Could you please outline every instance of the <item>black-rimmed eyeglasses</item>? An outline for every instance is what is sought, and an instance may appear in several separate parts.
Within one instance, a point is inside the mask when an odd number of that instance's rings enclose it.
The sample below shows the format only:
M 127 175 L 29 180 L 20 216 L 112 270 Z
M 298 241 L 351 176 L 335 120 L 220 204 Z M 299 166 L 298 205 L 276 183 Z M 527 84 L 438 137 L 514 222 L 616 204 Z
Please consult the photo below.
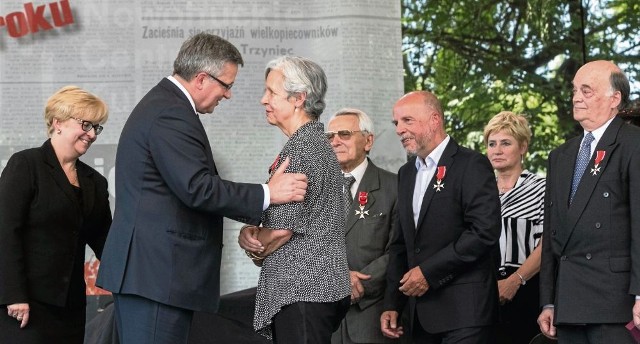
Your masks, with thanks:
M 78 118 L 71 117 L 71 119 L 73 119 L 80 123 L 83 131 L 88 132 L 92 129 L 94 129 L 96 135 L 98 135 L 102 132 L 103 128 L 102 126 L 98 124 L 94 124 L 88 121 L 83 120 Z
M 216 81 L 227 90 L 231 90 L 234 84 L 233 83 L 229 84 L 223 81 L 207 72 L 205 72 L 207 75 Z
M 361 130 L 340 130 L 338 131 L 329 131 L 325 132 L 325 135 L 328 140 L 332 140 L 336 134 L 337 136 L 338 134 L 339 139 L 346 140 L 350 139 L 353 134 L 357 132 L 361 132 Z

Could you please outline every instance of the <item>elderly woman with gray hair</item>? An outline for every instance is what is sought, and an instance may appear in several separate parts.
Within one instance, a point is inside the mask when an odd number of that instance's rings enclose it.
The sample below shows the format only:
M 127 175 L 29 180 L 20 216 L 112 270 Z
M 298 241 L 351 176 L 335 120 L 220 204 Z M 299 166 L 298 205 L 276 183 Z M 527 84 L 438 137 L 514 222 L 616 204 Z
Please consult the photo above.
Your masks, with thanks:
M 268 63 L 265 75 L 265 91 L 261 100 L 268 123 L 278 127 L 289 139 L 271 167 L 271 174 L 289 156 L 291 163 L 286 172 L 303 172 L 308 178 L 307 194 L 303 202 L 269 206 L 263 213 L 261 227 L 246 226 L 240 231 L 239 244 L 257 264 L 262 266 L 257 292 L 254 325 L 255 330 L 267 337 L 272 337 L 275 343 L 329 343 L 333 332 L 337 329 L 349 306 L 351 289 L 346 258 L 344 205 L 342 195 L 344 180 L 336 157 L 324 134 L 324 125 L 317 120 L 325 107 L 324 98 L 327 87 L 325 72 L 316 63 L 301 57 L 283 56 Z

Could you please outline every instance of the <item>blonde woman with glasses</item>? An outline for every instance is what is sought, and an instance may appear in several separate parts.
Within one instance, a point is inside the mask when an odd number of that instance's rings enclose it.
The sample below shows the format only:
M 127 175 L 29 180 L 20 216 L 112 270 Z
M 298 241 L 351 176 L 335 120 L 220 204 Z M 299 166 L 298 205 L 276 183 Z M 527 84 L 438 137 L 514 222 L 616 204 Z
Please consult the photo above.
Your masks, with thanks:
M 10 158 L 0 178 L 0 303 L 7 313 L 0 315 L 0 331 L 4 344 L 54 343 L 83 344 L 86 302 L 84 274 L 85 245 L 89 245 L 100 258 L 111 220 L 107 180 L 91 167 L 79 160 L 97 139 L 108 116 L 108 106 L 98 97 L 76 86 L 66 86 L 54 93 L 47 102 L 44 115 L 49 137 L 41 147 L 17 152 Z

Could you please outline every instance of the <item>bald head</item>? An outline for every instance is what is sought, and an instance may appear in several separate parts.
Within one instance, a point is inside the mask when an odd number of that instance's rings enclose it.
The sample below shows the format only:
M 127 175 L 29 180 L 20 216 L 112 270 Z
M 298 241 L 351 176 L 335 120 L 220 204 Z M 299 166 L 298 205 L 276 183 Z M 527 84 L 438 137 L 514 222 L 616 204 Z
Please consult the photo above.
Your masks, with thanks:
M 400 98 L 396 103 L 393 109 L 393 122 L 396 126 L 396 132 L 401 138 L 401 142 L 408 154 L 416 155 L 424 159 L 435 147 L 443 141 L 446 136 L 443 111 L 440 102 L 434 94 L 426 91 L 415 91 L 407 94 Z
M 611 61 L 603 60 L 597 60 L 595 61 L 589 62 L 582 66 L 579 70 L 583 70 L 600 71 L 609 73 L 616 72 L 622 72 L 619 67 L 612 62 Z
M 611 92 L 621 92 L 621 101 L 618 107 L 618 111 L 620 111 L 627 107 L 629 101 L 630 87 L 629 82 L 625 74 L 617 65 L 610 61 L 602 60 L 596 60 L 588 63 L 581 67 L 576 74 L 576 77 L 579 73 L 599 75 L 602 80 L 607 79 L 608 83 L 611 87 Z
M 442 106 L 440 102 L 436 96 L 432 93 L 427 91 L 413 91 L 408 93 L 403 96 L 396 102 L 396 107 L 400 104 L 411 104 L 416 107 L 423 107 L 427 111 L 434 111 L 438 113 L 442 118 L 444 118 Z
M 610 61 L 599 60 L 587 63 L 579 69 L 574 78 L 573 83 L 573 111 L 574 119 L 579 122 L 584 129 L 590 131 L 597 129 L 603 125 L 617 114 L 619 110 L 623 109 L 628 104 L 630 88 L 628 80 L 619 67 Z

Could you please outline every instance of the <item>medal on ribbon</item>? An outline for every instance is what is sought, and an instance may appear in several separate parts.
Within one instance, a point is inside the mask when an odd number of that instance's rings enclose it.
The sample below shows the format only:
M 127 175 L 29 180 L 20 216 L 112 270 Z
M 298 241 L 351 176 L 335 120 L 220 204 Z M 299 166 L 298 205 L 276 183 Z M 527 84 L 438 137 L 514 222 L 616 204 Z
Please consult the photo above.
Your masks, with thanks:
M 368 194 L 366 191 L 362 191 L 358 193 L 359 210 L 355 210 L 355 215 L 359 215 L 360 220 L 361 219 L 365 219 L 365 215 L 369 215 L 369 210 L 364 210 L 368 200 Z
M 600 162 L 604 159 L 606 152 L 603 150 L 599 150 L 596 152 L 596 156 L 594 162 L 595 163 L 593 168 L 591 168 L 591 173 L 594 177 L 595 176 L 601 171 L 599 166 Z
M 436 189 L 436 192 L 440 192 L 444 187 L 444 183 L 443 180 L 446 174 L 446 166 L 439 166 L 437 167 L 436 180 L 436 184 L 433 185 L 433 188 Z
M 268 172 L 270 176 L 274 170 L 275 171 L 277 164 L 279 160 L 280 156 L 278 154 L 275 159 L 271 166 L 270 165 Z

